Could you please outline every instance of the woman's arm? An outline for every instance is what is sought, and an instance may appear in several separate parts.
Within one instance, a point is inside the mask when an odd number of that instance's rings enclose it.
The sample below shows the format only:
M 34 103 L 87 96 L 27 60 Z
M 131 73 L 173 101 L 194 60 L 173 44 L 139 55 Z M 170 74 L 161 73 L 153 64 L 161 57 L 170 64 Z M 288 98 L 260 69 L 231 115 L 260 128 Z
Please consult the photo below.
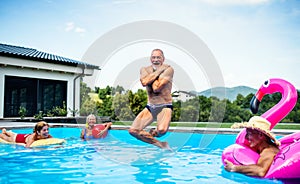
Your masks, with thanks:
M 83 139 L 84 139 L 84 133 L 85 129 L 82 129 L 81 131 L 80 138 Z
M 27 139 L 25 147 L 30 147 L 30 146 L 35 140 L 34 139 L 35 133 L 32 134 L 27 137 Z
M 105 127 L 103 130 L 98 133 L 98 137 L 99 135 L 100 137 L 106 132 L 107 132 L 110 127 L 111 127 L 112 123 L 110 121 L 109 123 L 105 123 L 103 124 Z
M 266 148 L 261 152 L 260 157 L 258 160 L 257 164 L 247 165 L 235 165 L 231 162 L 227 160 L 225 160 L 226 166 L 225 164 L 225 169 L 230 172 L 236 172 L 244 174 L 251 176 L 255 176 L 264 177 L 268 171 L 273 161 L 275 156 L 278 153 L 273 149 L 275 148 Z

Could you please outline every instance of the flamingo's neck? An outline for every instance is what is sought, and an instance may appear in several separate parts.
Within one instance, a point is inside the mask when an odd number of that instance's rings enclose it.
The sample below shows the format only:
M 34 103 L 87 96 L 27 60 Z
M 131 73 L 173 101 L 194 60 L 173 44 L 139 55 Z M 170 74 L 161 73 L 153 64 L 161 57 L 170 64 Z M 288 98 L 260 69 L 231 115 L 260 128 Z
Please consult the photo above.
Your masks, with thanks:
M 289 85 L 284 88 L 281 86 L 280 90 L 275 92 L 281 92 L 282 96 L 282 97 L 278 104 L 277 104 L 273 107 L 263 114 L 261 116 L 268 120 L 271 124 L 271 129 L 279 122 L 285 117 L 287 116 L 290 111 L 292 111 L 292 110 L 296 104 L 297 100 L 297 90 L 291 85 Z

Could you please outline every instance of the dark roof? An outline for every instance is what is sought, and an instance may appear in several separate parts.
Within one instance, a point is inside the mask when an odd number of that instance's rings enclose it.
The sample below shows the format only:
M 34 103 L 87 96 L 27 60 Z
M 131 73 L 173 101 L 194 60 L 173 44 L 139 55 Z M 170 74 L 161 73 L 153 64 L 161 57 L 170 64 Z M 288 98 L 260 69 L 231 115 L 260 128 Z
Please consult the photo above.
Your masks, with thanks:
M 84 66 L 87 68 L 95 69 L 99 69 L 99 66 L 93 65 L 79 61 L 59 56 L 36 50 L 37 49 L 28 48 L 17 46 L 9 45 L 0 43 L 0 56 L 4 56 L 32 60 L 43 62 L 73 66 Z

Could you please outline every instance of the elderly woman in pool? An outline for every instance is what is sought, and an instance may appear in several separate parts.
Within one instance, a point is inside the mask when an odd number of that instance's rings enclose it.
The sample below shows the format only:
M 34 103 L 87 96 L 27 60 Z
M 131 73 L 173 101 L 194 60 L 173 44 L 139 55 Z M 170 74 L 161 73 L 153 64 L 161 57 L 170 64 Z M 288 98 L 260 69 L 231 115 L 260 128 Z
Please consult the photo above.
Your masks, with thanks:
M 25 147 L 30 147 L 30 146 L 34 141 L 42 139 L 52 138 L 52 137 L 49 133 L 49 124 L 43 121 L 41 121 L 37 123 L 34 128 L 33 133 L 29 134 L 18 134 L 10 131 L 6 131 L 6 129 L 2 129 L 2 133 L 0 134 L 0 138 L 8 142 L 15 143 L 21 143 L 25 144 Z
M 92 131 L 94 127 L 97 122 L 96 116 L 93 114 L 91 114 L 87 116 L 86 121 L 86 127 L 81 130 L 80 138 L 83 140 L 87 140 L 94 139 L 94 136 L 92 135 Z M 108 131 L 111 128 L 112 122 L 107 122 L 109 123 L 103 123 L 103 124 L 105 127 L 105 129 L 100 132 L 101 134 L 101 135 Z
M 260 155 L 258 159 L 256 164 L 244 165 L 235 165 L 231 162 L 225 159 L 225 169 L 230 172 L 236 172 L 252 176 L 264 177 L 267 173 L 274 160 L 275 157 L 279 151 L 280 142 L 276 139 L 275 135 L 271 132 L 270 128 L 271 124 L 268 120 L 260 116 L 254 116 L 248 122 L 240 123 L 236 123 L 232 125 L 232 128 L 246 128 L 246 132 L 245 138 L 249 143 L 249 148 L 256 152 Z

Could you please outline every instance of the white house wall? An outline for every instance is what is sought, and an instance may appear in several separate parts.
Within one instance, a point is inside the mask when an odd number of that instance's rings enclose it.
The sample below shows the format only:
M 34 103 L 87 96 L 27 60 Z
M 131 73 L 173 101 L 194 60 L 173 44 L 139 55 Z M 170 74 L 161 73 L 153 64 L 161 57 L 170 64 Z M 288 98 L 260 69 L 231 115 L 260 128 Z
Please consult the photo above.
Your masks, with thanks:
M 75 84 L 75 100 L 74 102 L 73 95 L 74 91 L 73 85 L 74 79 L 82 73 L 82 69 L 78 67 L 73 67 L 47 63 L 47 67 L 40 67 L 39 62 L 30 61 L 19 59 L 0 57 L 0 88 L 1 86 L 0 93 L 0 118 L 3 118 L 4 114 L 4 92 L 5 76 L 10 76 L 25 77 L 32 78 L 47 79 L 54 80 L 67 81 L 67 103 L 66 105 L 68 110 L 73 108 L 75 102 L 75 105 L 75 109 L 79 110 L 80 106 L 80 78 L 77 78 Z M 16 67 L 10 66 L 13 62 Z M 73 116 L 69 111 L 68 116 Z M 40 69 L 34 69 L 38 67 Z M 72 73 L 68 73 L 72 71 Z M 48 70 L 45 69 L 48 68 Z
M 22 59 L 8 57 L 0 56 L 0 63 L 4 65 L 8 65 L 13 66 L 24 68 L 34 68 L 38 69 L 43 70 L 57 71 L 67 73 L 65 72 L 72 73 L 81 73 L 82 71 L 83 70 L 79 67 L 75 67 L 64 65 L 53 64 L 48 62 L 34 61 Z

